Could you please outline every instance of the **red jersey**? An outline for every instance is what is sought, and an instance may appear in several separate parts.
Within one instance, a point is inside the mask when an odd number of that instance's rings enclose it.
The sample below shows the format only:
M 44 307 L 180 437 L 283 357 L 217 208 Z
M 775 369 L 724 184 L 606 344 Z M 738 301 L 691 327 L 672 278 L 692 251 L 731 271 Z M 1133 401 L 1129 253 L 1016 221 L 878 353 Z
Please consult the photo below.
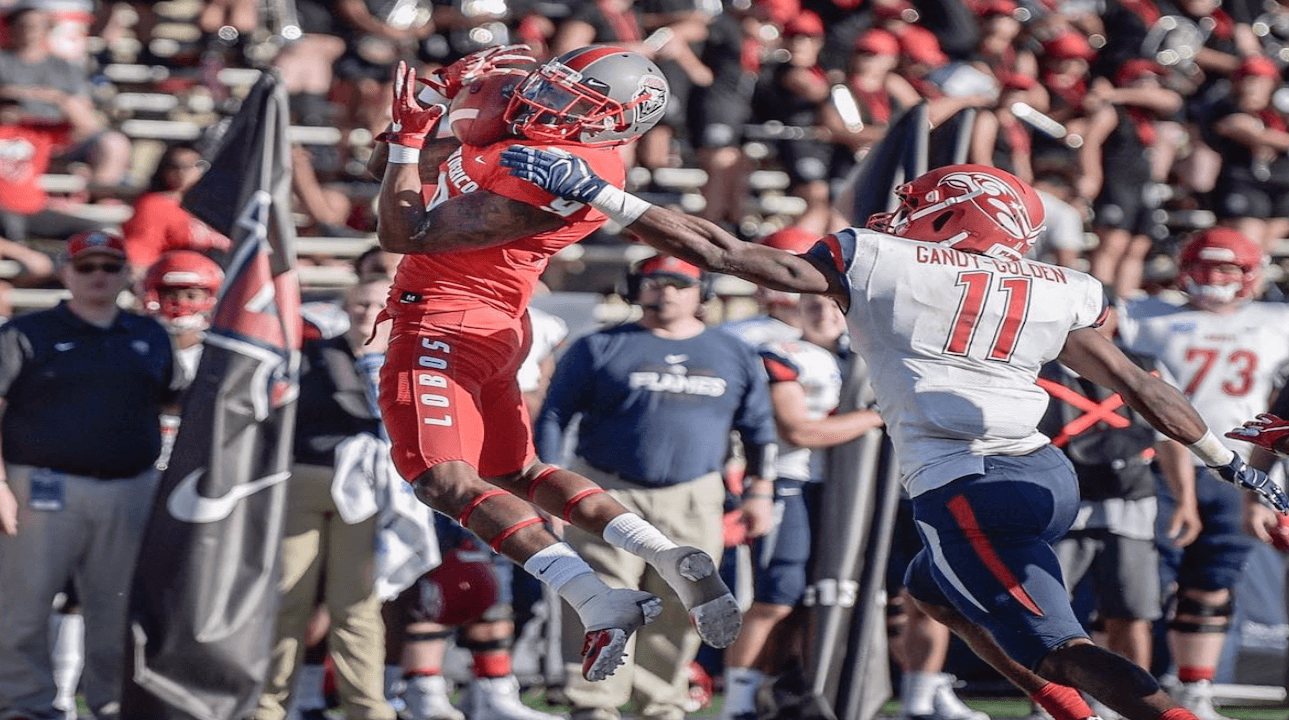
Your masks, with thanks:
M 400 262 L 393 285 L 398 289 L 422 294 L 437 311 L 490 307 L 516 318 L 524 315 L 537 281 L 555 252 L 586 237 L 605 222 L 606 216 L 584 204 L 558 198 L 528 182 L 512 175 L 499 161 L 501 153 L 512 144 L 557 147 L 585 159 L 595 173 L 613 185 L 621 188 L 625 180 L 625 167 L 617 148 L 589 147 L 574 143 L 550 143 L 514 138 L 483 148 L 462 146 L 441 164 L 438 185 L 427 189 L 431 194 L 427 207 L 433 207 L 453 197 L 482 189 L 559 215 L 565 220 L 562 227 L 488 248 L 460 252 L 407 254 Z
M 166 193 L 150 192 L 140 196 L 135 200 L 133 216 L 122 227 L 126 250 L 130 263 L 139 268 L 144 268 L 152 264 L 164 252 L 177 249 L 186 249 L 204 253 L 211 250 L 226 251 L 230 248 L 230 240 L 192 215 L 181 206 L 179 200 Z
M 44 209 L 47 202 L 47 195 L 39 183 L 39 178 L 48 168 L 54 147 L 61 143 L 66 133 L 63 127 L 42 127 L 21 125 L 0 125 L 0 209 L 24 215 L 32 215 Z

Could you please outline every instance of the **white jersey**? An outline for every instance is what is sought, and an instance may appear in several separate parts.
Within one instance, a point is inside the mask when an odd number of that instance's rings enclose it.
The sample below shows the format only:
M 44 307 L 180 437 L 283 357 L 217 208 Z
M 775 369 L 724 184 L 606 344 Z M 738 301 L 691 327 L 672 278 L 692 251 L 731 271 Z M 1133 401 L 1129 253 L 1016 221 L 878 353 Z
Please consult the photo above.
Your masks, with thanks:
M 984 455 L 1026 455 L 1049 442 L 1036 428 L 1048 405 L 1048 394 L 1035 383 L 1040 367 L 1058 355 L 1072 330 L 1100 324 L 1106 311 L 1102 285 L 1084 273 L 1029 260 L 1007 261 L 860 229 L 850 229 L 825 238 L 811 253 L 825 252 L 849 283 L 850 306 L 847 313 L 852 342 L 867 362 L 878 405 L 899 458 L 902 481 L 911 498 L 961 477 L 984 472 Z
M 726 322 L 717 327 L 721 330 L 733 334 L 748 344 L 758 349 L 768 342 L 778 340 L 794 340 L 800 338 L 802 332 L 795 327 L 768 315 L 759 315 L 754 317 L 742 320 Z
M 533 392 L 541 387 L 541 369 L 540 364 L 544 359 L 552 354 L 568 335 L 568 328 L 564 320 L 557 316 L 530 306 L 528 310 L 532 332 L 532 343 L 528 354 L 516 373 L 521 392 Z
M 1222 315 L 1155 298 L 1126 302 L 1120 315 L 1119 332 L 1125 346 L 1155 359 L 1172 373 L 1179 388 L 1188 398 L 1209 428 L 1218 436 L 1267 410 L 1274 387 L 1289 362 L 1289 304 L 1248 302 L 1231 314 Z M 1228 446 L 1247 459 L 1252 445 L 1229 441 Z
M 778 382 L 796 382 L 802 386 L 807 416 L 812 420 L 826 416 L 838 407 L 843 379 L 838 355 L 824 348 L 803 340 L 779 340 L 766 343 L 759 350 L 771 384 Z M 777 477 L 803 481 L 817 481 L 823 479 L 824 465 L 824 453 L 790 444 L 780 439 L 778 456 L 775 465 Z

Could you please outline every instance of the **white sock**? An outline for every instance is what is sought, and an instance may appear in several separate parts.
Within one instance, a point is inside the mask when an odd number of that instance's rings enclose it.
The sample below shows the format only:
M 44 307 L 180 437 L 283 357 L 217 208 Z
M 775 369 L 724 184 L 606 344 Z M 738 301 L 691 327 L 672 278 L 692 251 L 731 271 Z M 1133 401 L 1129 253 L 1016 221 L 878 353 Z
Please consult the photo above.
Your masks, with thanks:
M 581 558 L 571 546 L 563 542 L 558 542 L 540 550 L 529 558 L 523 565 L 525 570 L 563 596 L 566 584 L 576 576 L 593 572 L 589 565 Z
M 661 553 L 677 547 L 677 544 L 665 536 L 654 526 L 646 521 L 635 513 L 627 512 L 612 519 L 606 526 L 603 533 L 603 539 L 610 544 L 618 547 L 632 554 L 643 558 L 651 563 L 655 562 Z
M 722 717 L 731 718 L 740 714 L 755 712 L 755 699 L 756 693 L 765 678 L 764 673 L 753 668 L 727 667 L 724 672 L 725 680 L 724 702 L 722 708 Z
M 326 701 L 324 692 L 325 674 L 325 666 L 318 664 L 304 664 L 298 670 L 293 693 L 296 707 L 302 711 L 326 708 Z
M 81 614 L 65 614 L 56 612 L 51 617 L 52 638 L 51 661 L 54 680 L 57 688 L 56 708 L 72 711 L 73 717 L 76 706 L 75 697 L 84 663 L 84 622 Z
M 914 716 L 921 715 L 930 715 L 934 713 L 933 699 L 936 689 L 941 682 L 939 673 L 915 672 L 905 672 L 902 679 L 901 696 L 901 714 Z

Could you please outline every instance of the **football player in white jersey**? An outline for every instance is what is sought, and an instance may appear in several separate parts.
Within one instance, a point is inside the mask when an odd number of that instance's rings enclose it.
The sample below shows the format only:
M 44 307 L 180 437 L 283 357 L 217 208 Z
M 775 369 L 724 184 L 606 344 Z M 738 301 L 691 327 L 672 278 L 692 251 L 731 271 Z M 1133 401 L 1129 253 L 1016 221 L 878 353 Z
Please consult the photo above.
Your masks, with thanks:
M 501 158 L 511 172 L 567 200 L 591 204 L 643 241 L 713 271 L 733 274 L 774 289 L 828 295 L 845 310 L 853 341 L 870 366 L 871 381 L 895 448 L 925 548 L 908 570 L 908 590 L 928 613 L 946 623 L 980 655 L 1060 720 L 1093 715 L 1076 690 L 1083 690 L 1130 720 L 1193 720 L 1193 714 L 1173 701 L 1146 670 L 1092 643 L 1072 611 L 1050 543 L 1069 528 L 1079 504 L 1077 482 L 1068 460 L 1034 429 L 1048 402 L 1035 379 L 1042 363 L 1057 358 L 1084 377 L 1115 390 L 1162 433 L 1186 445 L 1224 480 L 1263 495 L 1280 511 L 1289 511 L 1289 497 L 1217 438 L 1177 389 L 1139 369 L 1096 329 L 1106 308 L 1100 284 L 1084 273 L 1021 259 L 1042 226 L 1042 207 L 1035 190 L 1008 173 L 984 166 L 958 165 L 935 169 L 896 189 L 901 203 L 894 213 L 871 217 L 868 229 L 848 228 L 825 238 L 807 254 L 797 255 L 738 240 L 709 222 L 648 203 L 603 181 L 579 158 L 534 147 L 511 146 Z
M 1184 246 L 1177 260 L 1186 301 L 1178 304 L 1153 296 L 1125 303 L 1119 330 L 1124 346 L 1152 357 L 1167 368 L 1209 427 L 1229 429 L 1268 409 L 1276 380 L 1289 363 L 1289 304 L 1253 302 L 1267 261 L 1259 244 L 1233 229 L 1218 227 L 1202 231 Z M 1178 586 L 1174 615 L 1169 624 L 1168 639 L 1181 688 L 1177 698 L 1204 720 L 1223 720 L 1213 706 L 1211 685 L 1232 615 L 1232 589 L 1237 583 L 1253 540 L 1242 531 L 1242 495 L 1230 485 L 1216 481 L 1202 468 L 1196 468 L 1196 491 L 1203 529 L 1198 539 L 1184 549 L 1161 543 L 1161 561 Z M 1249 446 L 1237 445 L 1236 450 L 1248 461 Z

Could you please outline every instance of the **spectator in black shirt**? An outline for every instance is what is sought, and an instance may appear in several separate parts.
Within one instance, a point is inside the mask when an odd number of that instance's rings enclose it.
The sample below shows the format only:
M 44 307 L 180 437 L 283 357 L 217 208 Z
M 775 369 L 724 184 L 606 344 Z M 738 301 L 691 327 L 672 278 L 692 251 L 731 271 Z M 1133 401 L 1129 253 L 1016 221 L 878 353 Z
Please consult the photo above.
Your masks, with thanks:
M 129 282 L 123 241 L 117 236 L 92 231 L 69 239 L 61 277 L 72 297 L 52 309 L 17 317 L 0 330 L 0 394 L 3 398 L 0 434 L 5 473 L 0 480 L 0 632 L 0 716 L 42 718 L 62 715 L 54 707 L 56 690 L 51 669 L 49 629 L 53 600 L 71 579 L 80 593 L 85 621 L 85 664 L 81 687 L 91 710 L 100 718 L 112 716 L 120 695 L 128 596 L 133 569 L 158 478 L 154 465 L 161 449 L 160 411 L 178 392 L 169 333 L 156 321 L 118 308 L 117 297 Z

